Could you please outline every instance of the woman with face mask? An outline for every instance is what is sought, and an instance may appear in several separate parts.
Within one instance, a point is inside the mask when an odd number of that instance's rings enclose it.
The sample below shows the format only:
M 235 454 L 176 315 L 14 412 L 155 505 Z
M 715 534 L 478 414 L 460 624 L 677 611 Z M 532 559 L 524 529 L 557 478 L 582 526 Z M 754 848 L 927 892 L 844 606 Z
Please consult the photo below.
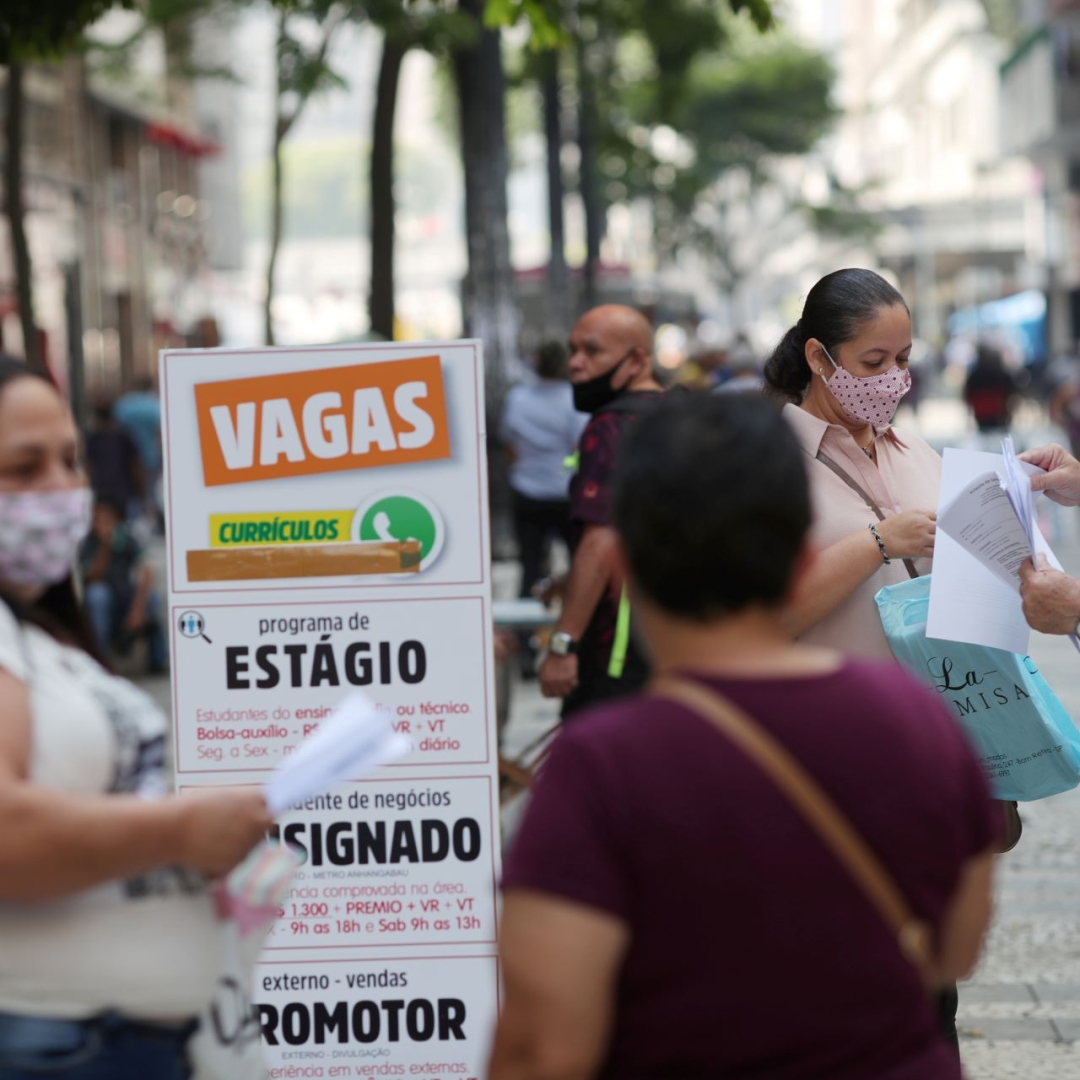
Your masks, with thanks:
M 869 270 L 847 268 L 824 277 L 808 293 L 801 320 L 788 331 L 765 366 L 768 388 L 788 402 L 783 412 L 799 438 L 810 478 L 815 514 L 813 541 L 819 554 L 791 615 L 793 628 L 801 640 L 875 658 L 893 658 L 873 600 L 878 589 L 929 572 L 933 552 L 941 457 L 917 435 L 891 428 L 892 416 L 911 383 L 907 366 L 912 345 L 910 315 L 902 296 L 883 278 Z
M 931 572 L 941 460 L 936 451 L 914 433 L 892 429 L 891 417 L 912 383 L 907 367 L 912 346 L 910 313 L 901 294 L 876 273 L 863 269 L 844 269 L 823 277 L 808 293 L 800 321 L 788 331 L 766 364 L 765 379 L 772 392 L 788 401 L 783 411 L 800 441 L 810 482 L 814 516 L 812 540 L 817 553 L 790 612 L 791 627 L 801 640 L 869 658 L 893 658 L 873 598 L 880 588 Z M 955 1023 L 957 1000 L 955 986 L 939 996 L 942 1032 L 959 1052 Z
M 101 666 L 77 599 L 70 570 L 90 521 L 91 503 L 71 413 L 51 383 L 14 360 L 0 356 L 0 823 L 0 1080 L 23 1080 L 48 1074 L 76 1080 L 182 1080 L 190 1075 L 185 1050 L 197 1016 L 209 1002 L 220 966 L 215 918 L 205 881 L 229 872 L 261 838 L 271 823 L 260 793 L 225 792 L 178 798 L 168 796 L 164 764 L 166 720 L 151 698 Z

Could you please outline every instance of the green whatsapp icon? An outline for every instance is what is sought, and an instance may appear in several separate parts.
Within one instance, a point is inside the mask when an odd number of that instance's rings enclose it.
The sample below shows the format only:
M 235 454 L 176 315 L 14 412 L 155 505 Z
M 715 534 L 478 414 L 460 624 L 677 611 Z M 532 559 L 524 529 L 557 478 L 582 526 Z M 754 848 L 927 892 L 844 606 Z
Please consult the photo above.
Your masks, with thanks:
M 420 543 L 421 554 L 420 571 L 426 570 L 438 556 L 443 546 L 445 530 L 438 510 L 423 496 L 412 491 L 381 492 L 368 499 L 359 509 L 354 517 L 353 532 L 355 540 L 361 542 L 397 542 L 416 541 Z

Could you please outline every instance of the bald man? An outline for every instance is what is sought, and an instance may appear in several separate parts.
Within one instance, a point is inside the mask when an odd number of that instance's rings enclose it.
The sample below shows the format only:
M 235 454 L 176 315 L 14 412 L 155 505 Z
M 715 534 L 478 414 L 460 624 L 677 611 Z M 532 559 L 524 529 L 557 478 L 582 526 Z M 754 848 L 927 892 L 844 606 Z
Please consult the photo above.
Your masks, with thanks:
M 626 425 L 662 391 L 653 374 L 653 332 L 648 320 L 638 311 L 621 305 L 602 305 L 583 314 L 570 335 L 568 368 L 576 409 L 592 415 L 580 439 L 577 468 L 570 485 L 572 561 L 562 612 L 539 676 L 544 696 L 563 698 L 563 719 L 586 706 L 636 691 L 648 677 L 646 664 L 631 642 L 622 673 L 610 671 L 622 585 L 615 566 L 616 537 L 611 522 L 613 481 L 619 441 Z

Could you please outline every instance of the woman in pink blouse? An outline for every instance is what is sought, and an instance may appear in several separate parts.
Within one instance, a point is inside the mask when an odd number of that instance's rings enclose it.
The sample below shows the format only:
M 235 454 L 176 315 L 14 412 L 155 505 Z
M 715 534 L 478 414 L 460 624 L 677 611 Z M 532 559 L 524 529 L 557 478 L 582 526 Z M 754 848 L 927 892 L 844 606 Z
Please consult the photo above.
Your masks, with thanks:
M 888 659 L 892 656 L 872 598 L 881 587 L 929 572 L 933 552 L 941 457 L 923 440 L 910 432 L 899 433 L 890 426 L 892 415 L 910 385 L 911 319 L 904 298 L 878 274 L 864 269 L 844 269 L 822 278 L 808 294 L 800 321 L 784 337 L 766 365 L 765 378 L 773 392 L 786 399 L 785 416 L 794 429 L 804 452 L 811 486 L 815 517 L 812 539 L 819 554 L 791 615 L 796 633 L 804 641 L 868 657 Z
M 765 366 L 768 387 L 788 402 L 783 410 L 801 445 L 809 475 L 814 516 L 812 539 L 817 554 L 789 615 L 800 640 L 872 658 L 892 658 L 873 597 L 879 589 L 931 571 L 941 465 L 940 456 L 919 436 L 891 428 L 892 415 L 912 383 L 907 368 L 912 345 L 910 312 L 901 294 L 879 275 L 866 269 L 844 269 L 823 277 L 808 293 L 800 321 L 788 331 Z M 955 1022 L 957 998 L 954 986 L 938 998 L 942 1030 L 958 1050 Z

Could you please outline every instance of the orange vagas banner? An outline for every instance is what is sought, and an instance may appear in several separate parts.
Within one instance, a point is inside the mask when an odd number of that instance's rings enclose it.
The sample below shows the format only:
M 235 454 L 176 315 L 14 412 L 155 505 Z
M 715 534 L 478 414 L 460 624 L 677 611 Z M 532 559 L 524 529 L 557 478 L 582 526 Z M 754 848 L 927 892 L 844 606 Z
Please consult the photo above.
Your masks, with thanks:
M 205 485 L 213 486 L 440 459 L 450 456 L 450 443 L 439 356 L 422 357 L 198 384 L 194 387 Z

